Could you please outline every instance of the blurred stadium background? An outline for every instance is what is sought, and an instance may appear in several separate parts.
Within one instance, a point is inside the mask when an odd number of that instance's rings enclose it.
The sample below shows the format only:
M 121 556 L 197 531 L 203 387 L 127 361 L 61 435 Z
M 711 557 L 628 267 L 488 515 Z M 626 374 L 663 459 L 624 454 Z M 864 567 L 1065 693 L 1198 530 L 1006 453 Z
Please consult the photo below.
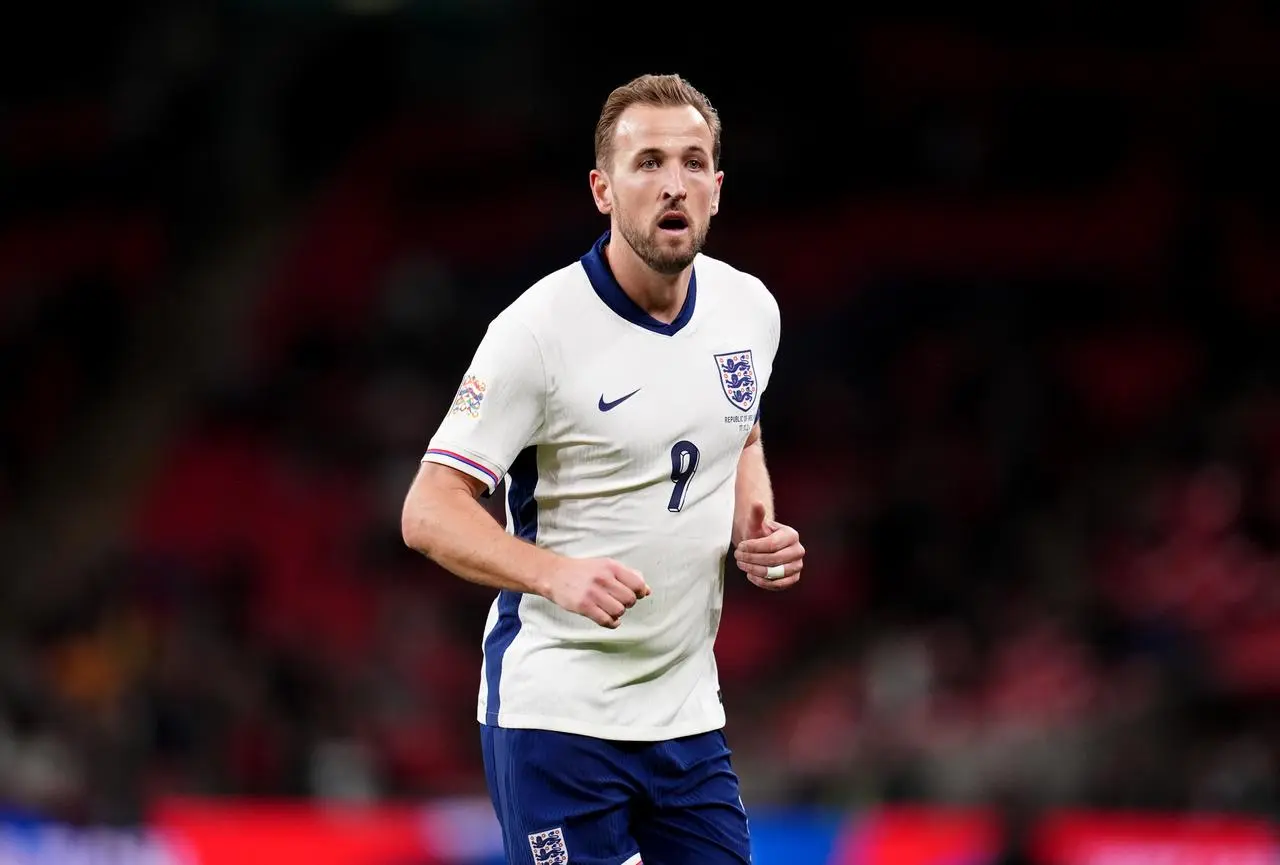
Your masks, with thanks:
M 764 430 L 781 516 L 801 530 L 809 552 L 801 588 L 777 598 L 730 579 L 718 649 L 731 741 L 757 831 L 758 862 L 863 865 L 1245 865 L 1279 862 L 1280 650 L 1280 257 L 1275 96 L 1280 80 L 1280 5 L 1259 0 L 1146 4 L 1062 0 L 1000 8 L 912 0 L 841 7 L 620 6 L 504 0 L 185 0 L 62 8 L 27 4 L 0 29 L 0 655 L 0 863 L 409 865 L 497 862 L 473 719 L 482 623 L 490 596 L 409 553 L 398 538 L 400 501 L 486 321 L 534 278 L 579 256 L 604 228 L 586 190 L 594 120 L 610 88 L 641 72 L 679 71 L 709 95 L 724 118 L 725 199 L 707 250 L 761 276 L 780 299 L 785 332 Z

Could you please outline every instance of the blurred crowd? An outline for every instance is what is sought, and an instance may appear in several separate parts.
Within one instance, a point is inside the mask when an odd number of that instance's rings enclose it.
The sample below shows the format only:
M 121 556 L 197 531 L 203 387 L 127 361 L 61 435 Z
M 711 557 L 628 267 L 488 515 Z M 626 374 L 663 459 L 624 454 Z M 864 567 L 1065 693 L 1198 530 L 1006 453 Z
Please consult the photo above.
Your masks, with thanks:
M 573 23 L 514 4 L 365 16 L 240 5 L 220 14 L 196 5 L 100 12 L 71 38 L 80 63 L 24 78 L 0 120 L 0 368 L 7 386 L 0 445 L 0 804 L 78 819 L 132 821 L 164 793 L 299 795 L 351 801 L 483 792 L 474 709 L 487 593 L 406 550 L 398 534 L 401 499 L 488 319 L 538 276 L 584 252 L 603 228 L 585 187 L 595 113 L 610 88 L 641 71 L 680 71 L 707 92 L 724 117 L 725 204 L 707 251 L 762 276 L 781 302 L 784 337 L 762 424 L 781 519 L 798 527 L 809 551 L 802 585 L 777 597 L 730 578 L 717 651 L 735 755 L 749 803 L 1027 802 L 1274 812 L 1280 801 L 1280 352 L 1280 267 L 1274 133 L 1258 125 L 1280 76 L 1280 20 L 1261 3 L 1182 4 L 1157 22 L 1091 4 L 1052 4 L 1038 16 L 947 18 L 870 11 L 808 38 L 847 59 L 807 82 L 697 59 L 621 55 L 588 76 L 553 54 L 580 36 Z

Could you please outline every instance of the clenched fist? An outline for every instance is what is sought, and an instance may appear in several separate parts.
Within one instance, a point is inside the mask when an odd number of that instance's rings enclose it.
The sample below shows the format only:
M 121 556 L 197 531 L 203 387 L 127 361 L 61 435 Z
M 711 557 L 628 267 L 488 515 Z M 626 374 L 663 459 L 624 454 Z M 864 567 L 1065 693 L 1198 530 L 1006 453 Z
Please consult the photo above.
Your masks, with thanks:
M 621 618 L 638 600 L 648 596 L 650 591 L 641 574 L 611 559 L 596 558 L 592 559 L 568 559 L 552 577 L 546 597 L 564 609 L 584 616 L 604 627 L 612 629 L 619 626 Z

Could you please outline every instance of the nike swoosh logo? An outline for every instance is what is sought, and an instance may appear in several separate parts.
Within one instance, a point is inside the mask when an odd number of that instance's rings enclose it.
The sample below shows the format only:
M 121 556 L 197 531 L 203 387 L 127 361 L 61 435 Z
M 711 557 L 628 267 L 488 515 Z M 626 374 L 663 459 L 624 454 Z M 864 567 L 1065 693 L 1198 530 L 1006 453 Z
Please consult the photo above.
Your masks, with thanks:
M 617 399 L 610 402 L 606 402 L 602 393 L 599 400 L 598 409 L 602 412 L 608 412 L 639 392 L 639 387 L 636 390 Z

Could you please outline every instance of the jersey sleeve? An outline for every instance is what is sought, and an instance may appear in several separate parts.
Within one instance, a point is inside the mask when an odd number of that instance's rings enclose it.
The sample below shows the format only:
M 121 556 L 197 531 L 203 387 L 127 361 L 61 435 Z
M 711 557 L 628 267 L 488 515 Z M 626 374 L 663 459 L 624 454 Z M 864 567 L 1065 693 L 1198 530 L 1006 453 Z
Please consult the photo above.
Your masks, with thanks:
M 450 466 L 482 481 L 491 496 L 519 452 L 533 443 L 543 427 L 546 399 L 546 378 L 542 355 L 535 337 L 526 326 L 518 321 L 500 316 L 491 323 L 475 353 L 449 408 L 437 431 L 430 441 L 422 460 Z
M 777 352 L 780 345 L 781 331 L 780 309 L 776 297 L 764 287 L 766 302 L 766 313 L 768 325 L 768 334 L 770 338 L 772 351 L 771 362 L 776 359 Z
M 761 281 L 757 280 L 763 300 L 763 312 L 765 323 L 766 346 L 768 347 L 768 354 L 771 371 L 775 366 L 777 353 L 780 345 L 781 327 L 779 306 L 775 297 Z M 761 405 L 763 394 L 761 394 L 761 400 L 757 401 L 755 409 L 755 421 L 759 423 L 761 416 Z

